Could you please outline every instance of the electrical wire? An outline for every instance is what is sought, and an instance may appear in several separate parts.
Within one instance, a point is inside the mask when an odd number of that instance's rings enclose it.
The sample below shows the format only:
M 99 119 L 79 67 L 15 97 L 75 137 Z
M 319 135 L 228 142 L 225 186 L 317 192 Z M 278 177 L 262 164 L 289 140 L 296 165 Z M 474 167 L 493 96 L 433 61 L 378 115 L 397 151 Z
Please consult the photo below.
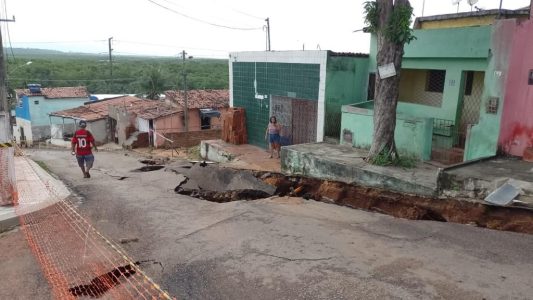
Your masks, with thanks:
M 265 18 L 258 17 L 239 10 L 235 9 L 227 4 L 225 2 L 224 5 L 223 5 L 215 0 L 209 0 L 212 4 L 217 5 L 220 9 L 224 9 L 232 11 L 245 16 L 263 21 L 264 21 Z M 173 1 L 167 0 L 159 0 L 178 7 L 181 9 L 186 9 L 185 7 Z M 212 16 L 224 22 L 228 22 L 225 20 L 219 17 L 215 16 Z M 251 26 L 248 24 L 246 24 L 246 26 Z
M 103 79 L 38 79 L 18 78 L 9 78 L 8 81 L 12 81 L 23 80 L 30 81 L 51 82 L 65 81 L 70 82 L 82 82 L 80 81 L 89 82 L 96 82 L 117 81 L 134 81 L 138 79 L 139 78 L 123 78 Z
M 35 42 L 30 41 L 26 41 L 14 42 L 17 44 L 52 44 L 61 43 L 65 44 L 72 43 L 85 43 L 102 42 L 106 42 L 107 44 L 107 40 L 80 40 L 76 41 L 33 41 Z
M 263 18 L 253 15 L 250 14 L 233 8 L 230 9 L 235 12 L 249 17 L 263 21 L 266 19 L 264 18 Z
M 258 30 L 262 30 L 262 27 L 256 27 L 258 28 L 250 27 L 235 27 L 218 24 L 203 20 L 183 13 L 168 7 L 156 2 L 153 0 L 146 0 L 149 2 L 164 9 L 192 20 L 209 25 L 216 27 L 234 30 L 241 30 L 245 31 Z
M 215 49 L 203 48 L 198 48 L 186 46 L 180 46 L 164 44 L 160 44 L 143 42 L 132 41 L 124 40 L 116 40 L 116 42 L 130 44 L 137 44 L 141 45 L 154 46 L 174 49 L 179 48 L 177 49 L 183 48 L 195 50 L 202 50 L 218 52 L 230 52 L 230 50 Z
M 13 59 L 13 61 L 16 61 L 16 58 L 13 49 L 10 34 L 9 22 L 6 22 L 6 26 L 8 41 L 10 49 Z M 3 0 L 3 3 L 5 15 L 5 16 L 7 20 L 7 0 Z

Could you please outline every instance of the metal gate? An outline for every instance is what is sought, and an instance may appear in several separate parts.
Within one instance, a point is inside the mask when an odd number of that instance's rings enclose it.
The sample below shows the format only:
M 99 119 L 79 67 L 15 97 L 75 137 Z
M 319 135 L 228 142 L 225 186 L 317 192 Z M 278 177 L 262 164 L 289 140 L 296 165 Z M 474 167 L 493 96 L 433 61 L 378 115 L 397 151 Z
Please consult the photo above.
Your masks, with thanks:
M 459 132 L 459 145 L 461 148 L 465 148 L 465 142 L 468 128 L 473 125 L 477 124 L 479 121 L 482 95 L 484 87 L 484 72 L 466 71 L 465 87 L 458 130 Z
M 271 96 L 270 115 L 276 117 L 279 124 L 282 125 L 281 140 L 282 145 L 307 143 L 316 141 L 317 105 L 317 101 L 296 99 L 288 97 Z
M 278 123 L 282 126 L 281 139 L 281 145 L 288 145 L 292 144 L 292 98 L 285 97 L 271 96 L 270 116 L 276 116 Z
M 313 101 L 293 99 L 292 102 L 292 123 L 293 143 L 297 144 L 314 142 L 316 141 L 316 137 L 317 109 L 317 102 Z

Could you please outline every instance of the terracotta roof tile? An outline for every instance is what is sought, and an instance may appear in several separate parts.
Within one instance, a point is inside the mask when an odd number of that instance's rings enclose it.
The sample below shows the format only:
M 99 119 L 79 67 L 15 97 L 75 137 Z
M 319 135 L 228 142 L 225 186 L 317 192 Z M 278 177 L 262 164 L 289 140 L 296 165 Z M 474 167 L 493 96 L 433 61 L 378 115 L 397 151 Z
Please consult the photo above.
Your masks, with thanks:
M 49 99 L 74 98 L 88 98 L 89 94 L 86 87 L 55 87 L 53 88 L 41 88 L 41 93 L 31 93 L 29 89 L 16 89 L 15 92 L 19 97 L 24 95 L 29 96 L 43 96 Z
M 191 90 L 187 92 L 188 100 L 188 106 L 190 109 L 199 108 L 216 108 L 229 107 L 229 90 Z M 181 108 L 185 107 L 184 100 L 184 95 L 182 91 L 165 91 L 166 101 Z
M 109 106 L 126 106 L 128 111 L 135 114 L 144 119 L 155 119 L 175 113 L 178 113 L 180 110 L 176 108 L 158 101 L 150 100 L 145 100 L 131 96 L 123 96 L 121 97 L 113 98 L 99 101 L 87 102 L 83 106 L 51 113 L 50 115 L 54 116 L 63 117 L 93 121 L 105 118 L 109 115 Z

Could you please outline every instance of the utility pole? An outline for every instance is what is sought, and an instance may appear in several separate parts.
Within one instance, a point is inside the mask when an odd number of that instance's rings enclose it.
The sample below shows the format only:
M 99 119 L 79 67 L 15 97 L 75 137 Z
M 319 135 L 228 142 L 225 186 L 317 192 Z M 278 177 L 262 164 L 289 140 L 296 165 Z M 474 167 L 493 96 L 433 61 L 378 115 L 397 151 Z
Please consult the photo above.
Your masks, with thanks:
M 112 88 L 113 80 L 113 68 L 112 53 L 113 49 L 112 48 L 112 41 L 113 37 L 109 37 L 111 38 L 108 38 L 108 44 L 109 54 L 110 72 L 110 82 Z
M 267 51 L 271 51 L 271 47 L 270 30 L 270 25 L 269 18 L 267 18 L 265 19 L 267 26 L 266 24 L 267 38 Z
M 12 135 L 10 116 L 10 109 L 7 94 L 6 77 L 7 77 L 2 36 L 0 27 L 0 109 L 0 191 L 0 206 L 5 205 L 11 205 L 15 203 L 14 195 L 15 189 L 16 191 L 14 168 L 14 152 L 13 145 L 11 145 Z M 14 22 L 15 18 L 11 19 L 0 19 L 0 22 Z
M 187 74 L 185 69 L 185 65 L 186 57 L 187 54 L 185 50 L 183 50 L 181 55 L 182 55 L 183 64 L 183 68 L 182 72 L 183 80 L 184 100 L 184 115 L 185 131 L 188 132 L 189 130 L 188 106 L 187 82 Z

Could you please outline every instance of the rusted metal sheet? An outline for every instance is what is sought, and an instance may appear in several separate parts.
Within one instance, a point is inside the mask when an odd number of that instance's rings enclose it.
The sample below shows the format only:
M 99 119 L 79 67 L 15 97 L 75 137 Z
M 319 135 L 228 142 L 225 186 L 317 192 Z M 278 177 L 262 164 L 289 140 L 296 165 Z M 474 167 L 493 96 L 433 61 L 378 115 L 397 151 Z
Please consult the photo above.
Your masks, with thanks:
M 317 102 L 313 101 L 305 100 L 294 99 L 292 102 L 292 109 L 293 143 L 297 144 L 315 142 L 316 140 L 316 134 L 317 130 L 316 126 L 317 120 Z
M 282 145 L 288 145 L 292 144 L 292 102 L 292 98 L 287 97 L 271 96 L 270 116 L 275 116 L 278 122 L 282 127 L 281 134 L 280 132 Z

